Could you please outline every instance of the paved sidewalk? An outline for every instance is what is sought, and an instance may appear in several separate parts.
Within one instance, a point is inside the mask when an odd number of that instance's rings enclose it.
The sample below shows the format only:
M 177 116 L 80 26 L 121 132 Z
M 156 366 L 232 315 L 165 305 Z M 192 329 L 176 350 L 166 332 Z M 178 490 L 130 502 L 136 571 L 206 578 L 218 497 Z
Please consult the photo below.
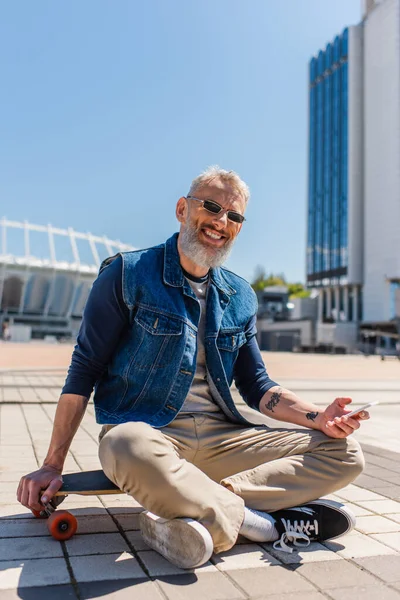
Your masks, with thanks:
M 360 598 L 389 600 L 400 597 L 400 453 L 392 449 L 396 448 L 399 402 L 389 398 L 396 385 L 386 387 L 378 382 L 376 387 L 383 404 L 376 420 L 380 425 L 380 439 L 371 432 L 357 436 L 363 444 L 367 462 L 366 470 L 354 483 L 331 497 L 346 502 L 358 517 L 356 531 L 336 541 L 312 545 L 308 549 L 290 554 L 274 551 L 271 544 L 253 544 L 243 539 L 229 552 L 213 557 L 208 564 L 192 572 L 185 572 L 171 565 L 144 544 L 140 537 L 137 516 L 142 508 L 132 499 L 125 495 L 90 497 L 70 496 L 62 506 L 78 516 L 79 530 L 75 537 L 63 544 L 54 540 L 48 534 L 45 521 L 36 519 L 15 500 L 15 490 L 20 477 L 41 464 L 47 449 L 57 400 L 65 375 L 62 370 L 2 373 L 0 379 L 0 600 L 33 599 L 81 600 L 98 597 L 116 600 L 187 600 L 284 599 L 309 600 Z M 90 405 L 68 455 L 65 472 L 100 468 L 97 453 L 97 437 L 99 428 L 94 419 L 93 406 Z M 320 391 L 321 385 L 298 380 L 297 389 Z M 361 380 L 354 389 L 364 389 Z M 332 395 L 332 384 L 327 391 Z

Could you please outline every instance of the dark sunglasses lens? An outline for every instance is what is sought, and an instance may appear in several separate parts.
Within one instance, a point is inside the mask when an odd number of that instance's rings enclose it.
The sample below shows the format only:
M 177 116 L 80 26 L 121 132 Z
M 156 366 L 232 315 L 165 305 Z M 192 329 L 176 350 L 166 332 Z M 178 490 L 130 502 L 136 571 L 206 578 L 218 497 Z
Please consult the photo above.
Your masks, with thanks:
M 228 211 L 227 215 L 230 220 L 236 223 L 242 223 L 244 220 L 244 216 L 239 213 Z
M 216 203 L 213 202 L 208 200 L 205 200 L 203 204 L 204 208 L 208 211 L 214 214 L 218 214 L 221 210 L 221 206 Z

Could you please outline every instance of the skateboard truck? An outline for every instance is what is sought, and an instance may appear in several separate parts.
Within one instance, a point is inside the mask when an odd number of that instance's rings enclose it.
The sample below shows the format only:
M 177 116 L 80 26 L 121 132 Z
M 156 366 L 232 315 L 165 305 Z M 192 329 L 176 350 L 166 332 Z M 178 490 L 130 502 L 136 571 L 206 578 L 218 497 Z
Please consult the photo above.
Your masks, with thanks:
M 57 540 L 61 541 L 70 539 L 77 530 L 77 520 L 75 516 L 66 510 L 57 510 L 57 508 L 69 494 L 76 494 L 86 496 L 104 494 L 119 494 L 124 493 L 111 481 L 106 476 L 103 471 L 99 470 L 91 471 L 65 474 L 63 477 L 63 484 L 50 501 L 44 505 L 41 511 L 31 510 L 35 517 L 42 518 L 47 520 L 47 527 L 51 535 Z
M 67 495 L 62 496 L 54 496 L 49 502 L 44 505 L 42 511 L 32 511 L 35 517 L 40 518 L 47 518 L 47 527 L 53 538 L 59 541 L 64 541 L 69 539 L 73 536 L 77 529 L 77 518 L 69 512 L 64 510 L 56 511 L 57 507 L 63 502 Z
M 43 509 L 39 511 L 32 511 L 36 517 L 41 518 L 49 518 L 54 512 L 57 508 L 64 500 L 68 496 L 54 496 L 50 501 L 43 505 Z

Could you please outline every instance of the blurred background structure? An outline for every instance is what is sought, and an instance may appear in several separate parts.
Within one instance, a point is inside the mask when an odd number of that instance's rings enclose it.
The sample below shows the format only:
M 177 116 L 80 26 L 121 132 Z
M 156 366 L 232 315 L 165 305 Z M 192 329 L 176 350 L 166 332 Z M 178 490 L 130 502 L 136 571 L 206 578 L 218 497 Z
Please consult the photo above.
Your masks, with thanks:
M 7 337 L 13 341 L 27 341 L 32 338 L 41 339 L 51 338 L 68 339 L 76 337 L 89 291 L 97 274 L 102 260 L 121 251 L 131 250 L 132 246 L 88 233 L 80 233 L 70 228 L 66 229 L 10 221 L 4 218 L 0 222 L 0 323 L 3 333 L 3 339 Z M 47 244 L 40 237 L 47 238 Z
M 309 157 L 308 188 L 307 285 L 313 292 L 315 314 L 310 313 L 310 300 L 298 300 L 291 307 L 296 309 L 287 320 L 282 309 L 268 321 L 261 305 L 259 316 L 264 319 L 259 328 L 262 348 L 271 350 L 314 349 L 350 352 L 358 349 L 368 353 L 378 351 L 383 357 L 388 354 L 399 354 L 400 308 L 400 134 L 400 0 L 366 0 L 363 4 L 363 19 L 360 24 L 346 28 L 314 56 L 309 63 Z M 288 306 L 281 289 L 281 306 Z

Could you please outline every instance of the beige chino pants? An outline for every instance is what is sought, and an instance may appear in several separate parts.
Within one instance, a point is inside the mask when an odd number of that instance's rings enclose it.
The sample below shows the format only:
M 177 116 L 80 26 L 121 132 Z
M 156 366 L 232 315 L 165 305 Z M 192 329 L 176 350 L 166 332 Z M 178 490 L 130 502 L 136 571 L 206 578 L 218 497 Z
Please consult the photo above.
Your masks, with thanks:
M 269 512 L 305 503 L 340 489 L 352 481 L 363 469 L 364 461 L 359 444 L 353 438 L 333 439 L 318 431 L 305 429 L 272 429 L 264 425 L 247 427 L 229 422 L 219 415 L 180 415 L 168 426 L 157 430 L 142 422 L 131 422 L 103 428 L 99 451 L 100 460 L 105 473 L 114 483 L 137 500 L 144 508 L 164 518 L 190 517 L 205 525 L 213 538 L 215 553 L 227 550 L 235 544 L 244 516 L 244 506 Z

